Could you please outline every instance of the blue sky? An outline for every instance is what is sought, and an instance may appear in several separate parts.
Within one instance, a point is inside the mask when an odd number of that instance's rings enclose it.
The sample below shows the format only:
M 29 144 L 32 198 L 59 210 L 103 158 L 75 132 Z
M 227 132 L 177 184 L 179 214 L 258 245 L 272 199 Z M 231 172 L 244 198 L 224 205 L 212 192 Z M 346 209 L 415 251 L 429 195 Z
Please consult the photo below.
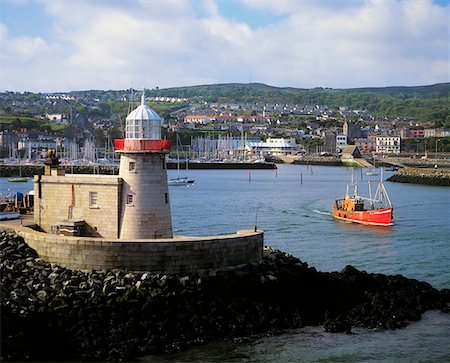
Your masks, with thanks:
M 203 84 L 260 82 L 275 86 L 307 88 L 316 87 L 349 88 L 354 87 L 407 85 L 424 85 L 450 81 L 449 58 L 450 1 L 433 0 L 158 0 L 0 0 L 0 90 L 46 92 L 91 89 L 113 89 L 171 87 Z

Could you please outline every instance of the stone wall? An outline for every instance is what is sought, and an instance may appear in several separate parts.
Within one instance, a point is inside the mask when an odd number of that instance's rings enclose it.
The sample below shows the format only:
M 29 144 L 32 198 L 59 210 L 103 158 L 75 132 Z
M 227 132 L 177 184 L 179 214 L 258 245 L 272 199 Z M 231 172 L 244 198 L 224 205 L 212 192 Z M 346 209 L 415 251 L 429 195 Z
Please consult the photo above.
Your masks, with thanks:
M 46 232 L 50 234 L 51 226 L 67 220 L 84 220 L 92 231 L 96 232 L 99 236 L 109 238 L 117 238 L 119 233 L 120 194 L 122 180 L 117 176 L 93 175 L 70 175 L 61 176 L 34 176 L 34 190 L 35 194 L 34 203 L 34 222 Z M 96 205 L 90 205 L 90 192 L 97 192 L 97 201 Z
M 401 170 L 387 179 L 388 181 L 406 183 L 421 184 L 441 186 L 450 186 L 450 169 L 435 169 L 413 168 L 409 167 Z
M 390 276 L 359 271 L 348 265 L 340 272 L 321 272 L 287 253 L 266 248 L 259 264 L 252 263 L 238 269 L 220 272 L 190 273 L 179 275 L 139 273 L 117 270 L 81 272 L 46 263 L 16 234 L 0 233 L 1 332 L 0 341 L 2 362 L 98 362 L 173 361 L 173 356 L 161 354 L 192 346 L 225 339 L 237 342 L 245 342 L 261 334 L 281 334 L 287 329 L 300 329 L 305 326 L 322 325 L 326 331 L 351 333 L 353 327 L 362 327 L 386 335 L 385 329 L 397 329 L 405 326 L 412 320 L 419 320 L 423 312 L 433 308 L 449 313 L 450 289 L 437 290 L 427 283 L 397 275 Z M 254 361 L 253 357 L 230 354 L 231 361 Z M 449 361 L 437 353 L 437 361 Z M 138 358 L 151 353 L 152 357 Z
M 28 245 L 36 250 L 40 257 L 46 261 L 68 268 L 80 270 L 102 270 L 114 268 L 135 271 L 143 271 L 157 273 L 177 273 L 196 272 L 210 270 L 225 270 L 258 261 L 262 258 L 263 244 L 263 231 L 239 231 L 235 234 L 218 236 L 196 237 L 177 236 L 173 238 L 126 241 L 112 239 L 63 236 L 38 232 L 28 227 L 17 227 L 16 232 L 25 239 Z
M 159 153 L 122 153 L 121 158 L 119 176 L 123 179 L 121 200 L 120 227 L 120 239 L 130 240 L 134 239 L 153 238 L 168 238 L 172 237 L 172 228 L 168 186 L 164 155 Z

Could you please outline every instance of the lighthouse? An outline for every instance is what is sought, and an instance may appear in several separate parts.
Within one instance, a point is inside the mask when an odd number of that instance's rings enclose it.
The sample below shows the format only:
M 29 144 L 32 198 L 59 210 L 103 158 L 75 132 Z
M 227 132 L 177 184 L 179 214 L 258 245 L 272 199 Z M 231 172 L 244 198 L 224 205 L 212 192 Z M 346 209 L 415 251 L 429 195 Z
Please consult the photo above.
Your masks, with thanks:
M 170 150 L 171 144 L 170 140 L 161 140 L 161 118 L 157 113 L 145 104 L 145 89 L 142 96 L 140 105 L 127 116 L 125 130 L 125 139 L 115 139 L 115 150 L 121 155 L 120 160 L 119 175 L 123 180 L 121 193 L 119 220 L 119 238 L 125 240 L 159 238 L 173 238 L 166 166 L 166 155 Z

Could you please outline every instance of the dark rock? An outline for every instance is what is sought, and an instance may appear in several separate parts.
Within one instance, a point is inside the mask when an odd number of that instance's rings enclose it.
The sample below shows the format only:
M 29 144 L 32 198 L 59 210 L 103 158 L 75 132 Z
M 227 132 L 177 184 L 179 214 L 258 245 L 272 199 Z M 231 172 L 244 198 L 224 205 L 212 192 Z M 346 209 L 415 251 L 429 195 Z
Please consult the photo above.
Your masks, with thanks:
M 119 270 L 83 272 L 70 270 L 46 263 L 19 237 L 3 231 L 0 235 L 1 257 L 0 264 L 1 290 L 1 356 L 4 361 L 115 361 L 130 360 L 139 355 L 176 350 L 194 344 L 203 344 L 211 340 L 251 336 L 255 334 L 274 334 L 288 328 L 296 328 L 305 325 L 323 325 L 326 331 L 350 333 L 352 326 L 387 329 L 396 329 L 407 325 L 409 321 L 420 319 L 422 313 L 428 309 L 440 309 L 448 312 L 449 289 L 438 291 L 428 284 L 399 276 L 373 275 L 348 265 L 339 273 L 323 273 L 290 255 L 267 247 L 261 264 L 250 264 L 239 270 L 175 276 L 167 275 L 137 274 Z

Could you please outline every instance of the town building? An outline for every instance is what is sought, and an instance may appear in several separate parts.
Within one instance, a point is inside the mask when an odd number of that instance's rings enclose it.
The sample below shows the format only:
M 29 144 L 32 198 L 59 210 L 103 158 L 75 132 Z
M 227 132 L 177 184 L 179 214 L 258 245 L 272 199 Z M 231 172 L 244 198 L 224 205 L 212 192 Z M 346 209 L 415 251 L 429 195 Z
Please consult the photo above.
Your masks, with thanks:
M 211 121 L 211 120 L 208 116 L 204 115 L 186 115 L 184 119 L 184 122 L 190 124 L 197 124 L 206 125 L 210 123 Z
M 363 154 L 372 154 L 374 151 L 375 153 L 375 143 L 374 139 L 362 138 L 356 138 L 354 141 L 354 143 Z
M 356 145 L 346 145 L 342 151 L 341 159 L 343 160 L 347 160 L 356 159 L 362 158 L 362 155 L 360 151 Z
M 285 138 L 267 138 L 266 141 L 247 141 L 245 145 L 245 149 L 249 152 L 253 154 L 258 156 L 275 155 L 282 155 L 291 154 L 297 151 L 298 145 L 295 140 L 295 138 L 283 139 Z
M 334 153 L 336 152 L 336 133 L 332 131 L 323 131 L 322 134 L 322 136 L 324 144 L 324 150 L 325 152 Z
M 12 147 L 17 148 L 19 139 L 17 133 L 10 131 L 3 130 L 5 131 L 0 131 L 0 148 L 3 148 L 8 149 Z
M 337 136 L 336 134 L 336 151 L 337 153 L 341 153 L 344 148 L 347 144 L 347 136 L 342 134 L 338 134 Z
M 375 142 L 376 153 L 393 154 L 400 154 L 401 145 L 400 147 L 401 138 L 398 136 L 380 136 L 376 137 Z

